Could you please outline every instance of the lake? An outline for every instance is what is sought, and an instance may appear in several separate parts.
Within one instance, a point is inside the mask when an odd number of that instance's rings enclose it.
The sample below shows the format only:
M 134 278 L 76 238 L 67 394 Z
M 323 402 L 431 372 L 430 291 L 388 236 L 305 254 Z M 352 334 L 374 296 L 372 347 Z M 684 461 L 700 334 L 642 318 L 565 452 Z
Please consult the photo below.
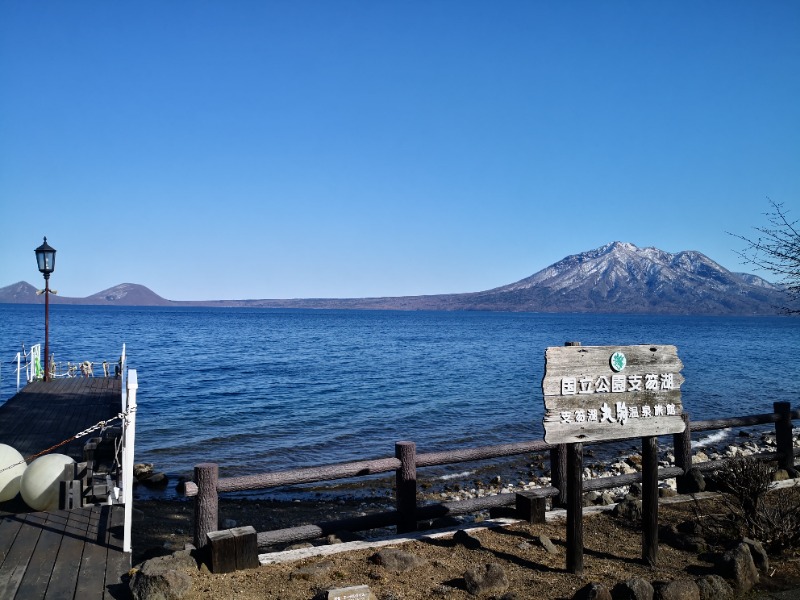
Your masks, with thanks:
M 800 373 L 796 351 L 800 337 L 800 319 L 788 317 L 718 317 L 452 312 L 347 311 L 50 306 L 50 348 L 57 362 L 96 361 L 117 362 L 124 342 L 130 367 L 137 369 L 139 377 L 136 461 L 152 462 L 169 474 L 189 474 L 196 462 L 218 461 L 223 477 L 366 458 L 393 456 L 395 440 L 414 440 L 420 452 L 542 439 L 542 381 L 545 348 L 576 339 L 584 345 L 675 344 L 684 365 L 683 406 L 693 419 L 771 412 L 774 400 L 797 404 Z M 43 306 L 0 304 L 0 403 L 17 389 L 13 360 L 23 344 L 43 343 Z

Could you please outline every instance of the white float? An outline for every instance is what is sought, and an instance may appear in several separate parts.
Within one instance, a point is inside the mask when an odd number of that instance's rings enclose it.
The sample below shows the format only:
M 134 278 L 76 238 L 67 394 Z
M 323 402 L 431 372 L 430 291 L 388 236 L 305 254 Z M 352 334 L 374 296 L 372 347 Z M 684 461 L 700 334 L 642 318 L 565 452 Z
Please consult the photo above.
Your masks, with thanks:
M 27 466 L 22 455 L 14 448 L 5 444 L 0 444 L 0 502 L 11 500 L 17 495 L 20 489 L 20 480 Z M 7 468 L 12 465 L 16 465 L 11 468 Z
M 23 500 L 29 507 L 37 511 L 50 511 L 58 508 L 59 500 L 59 482 L 63 480 L 64 466 L 75 462 L 71 457 L 60 454 L 50 454 L 38 458 L 29 465 L 22 476 L 20 484 L 20 492 Z

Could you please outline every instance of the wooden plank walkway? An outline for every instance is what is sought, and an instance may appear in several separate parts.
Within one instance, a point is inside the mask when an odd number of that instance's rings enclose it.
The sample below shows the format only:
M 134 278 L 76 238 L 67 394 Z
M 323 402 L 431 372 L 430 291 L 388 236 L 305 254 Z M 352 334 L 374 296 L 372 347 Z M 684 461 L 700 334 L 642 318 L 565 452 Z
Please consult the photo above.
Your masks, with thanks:
M 26 458 L 52 446 L 103 420 L 108 420 L 121 412 L 121 380 L 116 378 L 61 378 L 49 382 L 37 381 L 29 384 L 0 406 L 0 442 L 14 447 Z M 71 442 L 55 451 L 69 456 L 79 462 L 83 459 L 82 449 L 88 437 Z M 114 421 L 114 425 L 120 425 L 119 421 Z
M 130 568 L 130 555 L 122 552 L 124 506 L 96 505 L 65 511 L 10 514 L 4 512 L 0 525 L 0 600 L 26 600 L 43 599 L 52 600 L 129 598 L 127 589 L 121 578 Z
M 130 568 L 130 555 L 122 551 L 124 506 L 101 505 L 49 512 L 17 512 L 23 504 L 19 499 L 0 505 L 0 600 L 46 600 L 130 598 L 121 578 Z M 121 380 L 113 378 L 65 378 L 51 381 L 31 383 L 0 406 L 0 443 L 11 445 L 27 458 L 69 438 L 102 420 L 108 420 L 121 412 Z M 70 442 L 53 451 L 70 456 L 78 462 L 83 461 L 83 445 L 97 433 Z

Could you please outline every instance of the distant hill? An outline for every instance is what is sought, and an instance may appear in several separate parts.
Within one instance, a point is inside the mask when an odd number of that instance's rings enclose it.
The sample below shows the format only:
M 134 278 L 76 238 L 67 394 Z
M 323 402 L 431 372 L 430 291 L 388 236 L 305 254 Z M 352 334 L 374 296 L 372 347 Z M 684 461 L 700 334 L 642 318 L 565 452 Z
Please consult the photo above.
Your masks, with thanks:
M 168 306 L 177 304 L 159 296 L 145 286 L 137 284 L 124 283 L 105 290 L 84 298 L 67 297 L 57 294 L 51 295 L 50 301 L 54 304 L 89 305 L 151 306 Z M 29 304 L 44 303 L 44 296 L 36 294 L 37 288 L 25 282 L 20 282 L 0 289 L 0 303 L 20 303 Z
M 673 254 L 654 248 L 639 248 L 630 243 L 614 242 L 599 248 L 570 256 L 520 281 L 482 292 L 417 296 L 350 299 L 284 299 L 196 301 L 192 302 L 166 300 L 142 285 L 122 284 L 85 298 L 52 297 L 53 303 L 134 306 L 190 306 L 334 309 L 461 310 L 548 312 L 685 314 L 720 315 L 763 315 L 780 313 L 790 300 L 782 288 L 754 275 L 732 273 L 698 251 L 685 251 Z M 42 303 L 43 299 L 30 284 L 20 282 L 0 289 L 0 303 Z

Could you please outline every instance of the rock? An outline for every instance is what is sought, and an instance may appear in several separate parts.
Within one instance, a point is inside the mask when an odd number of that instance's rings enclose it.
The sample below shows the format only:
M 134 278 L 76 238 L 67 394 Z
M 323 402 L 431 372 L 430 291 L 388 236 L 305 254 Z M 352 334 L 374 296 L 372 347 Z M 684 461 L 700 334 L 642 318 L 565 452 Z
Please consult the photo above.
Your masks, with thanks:
M 769 558 L 763 546 L 759 541 L 748 538 L 744 538 L 743 543 L 747 544 L 750 551 L 751 556 L 756 567 L 762 574 L 768 574 L 770 569 Z
M 223 519 L 221 523 L 221 527 L 223 530 L 237 528 L 238 524 L 236 520 L 229 518 L 225 518 L 227 519 Z
M 629 521 L 636 522 L 640 521 L 642 517 L 642 500 L 632 500 L 628 499 L 617 504 L 613 511 L 613 514 L 618 517 Z
M 285 550 L 295 550 L 302 549 L 311 548 L 315 547 L 309 542 L 300 542 L 298 543 L 292 544 L 285 547 Z
M 616 471 L 621 474 L 632 474 L 637 472 L 636 469 L 626 462 L 622 461 L 618 461 L 610 465 L 611 469 Z
M 734 585 L 736 589 L 740 594 L 744 594 L 750 591 L 759 580 L 759 575 L 750 552 L 748 544 L 740 543 L 736 548 L 724 554 L 722 558 L 722 574 L 730 579 L 734 579 Z
M 139 463 L 134 465 L 133 470 L 134 477 L 138 480 L 146 478 L 152 475 L 155 466 L 151 463 Z
M 705 491 L 706 487 L 705 479 L 700 469 L 692 468 L 687 473 L 684 480 L 688 488 L 685 493 L 695 493 Z
M 559 554 L 558 549 L 553 543 L 547 535 L 541 534 L 538 539 L 540 545 L 550 554 Z
M 442 529 L 455 526 L 461 524 L 461 521 L 455 517 L 450 516 L 446 517 L 441 517 L 427 521 L 428 529 Z
M 611 594 L 607 587 L 599 583 L 590 583 L 577 591 L 573 597 L 573 600 L 612 600 Z
M 640 499 L 642 495 L 642 484 L 639 482 L 635 482 L 630 485 L 629 494 Z
M 363 537 L 355 533 L 343 530 L 327 536 L 326 540 L 329 545 L 339 544 L 354 541 L 358 541 L 363 540 Z
M 689 520 L 680 522 L 677 526 L 677 531 L 686 534 L 694 534 L 698 532 L 698 524 L 696 520 Z
M 654 600 L 700 600 L 700 594 L 699 589 L 694 580 L 683 579 L 670 582 L 659 586 L 655 589 Z
M 462 545 L 466 548 L 471 550 L 475 550 L 481 548 L 481 542 L 477 538 L 472 536 L 464 530 L 458 530 L 453 536 L 453 541 L 458 544 Z
M 594 491 L 586 492 L 583 497 L 584 501 L 584 506 L 589 506 L 593 505 L 598 501 L 601 496 L 600 492 Z
M 790 476 L 788 471 L 784 469 L 777 469 L 772 475 L 772 481 L 784 481 L 790 479 Z
M 709 549 L 709 545 L 703 536 L 694 534 L 696 535 L 686 535 L 683 539 L 682 549 L 697 554 L 701 554 L 707 552 Z
M 327 574 L 334 566 L 331 561 L 323 561 L 312 564 L 301 567 L 290 573 L 290 580 L 296 579 L 308 581 L 313 579 L 317 579 Z
M 140 478 L 138 481 L 144 485 L 151 488 L 164 488 L 168 485 L 169 481 L 168 476 L 161 472 L 157 472 L 145 477 Z
M 614 496 L 608 491 L 604 491 L 601 495 L 599 501 L 599 505 L 607 506 L 613 504 L 615 500 Z
M 496 563 L 488 563 L 488 564 L 472 567 L 465 572 L 464 577 L 467 591 L 471 594 L 476 596 L 493 593 L 494 594 L 502 594 L 508 589 L 509 583 L 504 570 L 502 566 Z
M 178 600 L 183 597 L 192 589 L 192 579 L 189 573 L 197 570 L 197 563 L 188 551 L 181 551 L 170 555 L 155 558 L 145 561 L 133 575 L 130 581 L 129 586 L 134 600 Z
M 692 464 L 695 464 L 709 461 L 709 457 L 702 451 L 698 451 L 692 455 L 692 459 L 691 460 Z
M 632 455 L 625 459 L 626 463 L 638 471 L 641 471 L 642 467 L 642 458 L 640 454 Z
M 370 561 L 391 571 L 397 573 L 405 572 L 420 566 L 426 564 L 425 560 L 413 554 L 394 548 L 387 548 L 379 551 L 370 557 Z
M 696 582 L 700 595 L 700 600 L 733 600 L 734 596 L 734 592 L 730 585 L 720 576 L 715 574 L 711 574 L 698 578 Z
M 669 487 L 660 487 L 659 490 L 659 498 L 666 498 L 673 497 L 677 496 L 677 491 Z
M 613 600 L 653 600 L 654 593 L 654 589 L 650 582 L 642 578 L 636 577 L 620 583 L 613 587 L 612 594 Z

